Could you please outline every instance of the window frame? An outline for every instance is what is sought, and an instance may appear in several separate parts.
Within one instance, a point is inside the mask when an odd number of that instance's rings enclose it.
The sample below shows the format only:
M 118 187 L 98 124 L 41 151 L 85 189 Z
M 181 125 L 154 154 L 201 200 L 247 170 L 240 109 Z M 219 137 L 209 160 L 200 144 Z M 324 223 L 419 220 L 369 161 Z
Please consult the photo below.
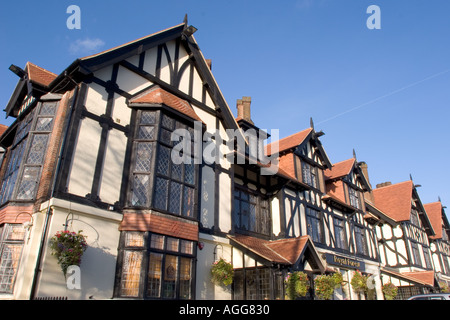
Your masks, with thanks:
M 307 162 L 303 159 L 301 159 L 301 161 L 302 181 L 309 186 L 313 188 L 318 189 L 320 188 L 319 184 L 319 180 L 318 168 L 315 166 Z
M 233 194 L 233 207 L 232 222 L 234 230 L 236 230 L 241 233 L 256 234 L 266 236 L 270 236 L 272 230 L 271 219 L 271 211 L 269 197 L 263 195 L 253 190 L 251 190 L 240 185 L 235 184 Z M 248 204 L 249 206 L 247 227 L 244 226 L 243 220 L 242 203 Z M 250 205 L 253 204 L 255 208 L 254 229 L 251 229 L 252 223 Z M 247 195 L 248 199 L 242 196 L 242 192 Z M 252 196 L 256 200 L 251 200 Z M 237 205 L 237 204 L 239 204 L 239 209 Z
M 346 227 L 346 220 L 343 218 L 335 216 L 333 216 L 333 228 L 334 232 L 335 244 L 336 248 L 342 250 L 347 251 L 349 247 L 348 245 Z M 338 225 L 336 221 L 343 224 L 342 226 Z M 338 233 L 340 235 L 339 238 L 340 241 L 338 241 L 338 236 L 337 238 Z
M 284 289 L 283 280 L 284 278 L 280 272 L 269 267 L 265 266 L 252 267 L 238 268 L 234 269 L 234 280 L 232 286 L 233 300 L 252 300 L 277 299 L 284 300 Z M 254 290 L 252 297 L 250 289 L 251 290 Z M 253 289 L 250 285 L 254 285 Z
M 10 224 L 6 223 L 0 227 L 0 294 L 13 294 L 18 271 L 25 241 L 25 235 L 26 231 L 22 224 Z M 14 262 L 16 265 L 12 267 L 14 274 L 10 282 L 10 290 L 3 290 L 3 286 L 8 283 L 3 282 L 3 277 L 8 277 L 8 275 L 3 275 L 3 265 L 4 261 L 3 261 L 5 249 L 9 245 L 16 246 L 20 246 L 19 252 L 16 253 L 18 257 Z M 12 229 L 16 227 L 21 228 L 23 233 L 23 237 L 19 239 L 10 239 L 9 236 L 15 231 Z
M 119 256 L 117 264 L 115 292 L 114 296 L 118 298 L 129 299 L 158 300 L 195 300 L 196 262 L 197 254 L 196 250 L 197 242 L 195 241 L 174 237 L 167 235 L 155 233 L 148 231 L 143 232 L 139 231 L 123 231 L 121 234 L 119 252 Z M 124 263 L 125 254 L 129 252 L 141 254 L 141 260 L 139 266 L 139 279 L 137 288 L 132 288 L 138 292 L 134 295 L 127 295 L 123 293 Z M 176 272 L 174 283 L 174 296 L 170 297 L 164 297 L 164 279 L 167 275 L 166 268 L 167 257 L 175 258 L 177 264 L 175 272 Z M 149 293 L 151 289 L 149 275 L 151 266 L 155 266 L 152 259 L 152 255 L 161 257 L 160 272 L 158 296 L 153 296 Z M 184 298 L 180 296 L 182 288 L 181 278 L 182 270 L 182 261 L 190 261 L 189 285 L 183 288 L 189 288 L 189 298 Z M 142 245 L 127 245 L 127 235 L 134 233 L 142 235 Z M 162 237 L 162 249 L 151 245 L 157 243 L 152 241 L 152 236 L 158 237 Z M 182 252 L 182 245 L 183 241 L 190 244 L 191 249 L 191 253 Z M 178 242 L 177 251 L 171 249 L 168 245 L 169 239 Z
M 352 187 L 350 186 L 348 186 L 349 204 L 353 207 L 357 209 L 362 209 L 361 203 L 360 192 Z
M 354 226 L 355 244 L 355 248 L 356 254 L 363 256 L 369 256 L 369 247 L 366 235 L 366 229 L 365 227 L 361 225 L 355 224 Z M 362 242 L 361 242 L 357 240 L 362 240 Z
M 177 129 L 187 129 L 190 133 L 192 147 L 194 137 L 192 124 L 185 120 L 175 116 L 171 113 L 161 109 L 137 109 L 136 122 L 132 137 L 133 141 L 127 202 L 127 206 L 140 209 L 146 209 L 150 208 L 165 213 L 189 219 L 197 220 L 198 214 L 198 199 L 198 178 L 199 166 L 194 159 L 194 155 L 192 151 L 186 155 L 191 160 L 191 164 L 184 164 L 176 165 L 171 160 L 167 161 L 167 174 L 161 172 L 159 166 L 164 150 L 167 150 L 169 159 L 172 151 L 175 145 L 174 141 L 169 141 L 173 132 Z M 143 171 L 136 170 L 138 165 L 138 151 L 139 145 L 150 144 L 151 159 L 148 164 L 148 171 Z M 136 192 L 135 177 L 141 175 L 147 176 L 147 184 L 144 188 L 146 193 L 146 198 L 145 203 L 135 201 Z M 158 190 L 157 185 L 161 181 L 165 182 L 167 186 L 165 193 L 165 204 L 157 203 L 158 193 L 162 190 Z M 175 211 L 171 205 L 171 197 L 175 194 L 172 192 L 178 184 L 180 191 L 179 195 L 178 212 Z M 153 126 L 154 130 L 152 138 L 143 139 L 139 136 L 141 127 Z M 142 114 L 147 113 L 154 113 L 154 124 L 142 123 Z M 165 118 L 171 119 L 173 123 L 172 129 L 165 126 L 163 122 Z M 173 175 L 175 166 L 181 166 L 179 178 Z M 187 176 L 188 167 L 190 171 Z
M 1 186 L 0 191 L 3 196 L 0 200 L 0 206 L 10 201 L 24 202 L 35 201 L 48 147 L 54 126 L 55 120 L 59 105 L 59 101 L 54 100 L 40 102 L 32 109 L 24 117 L 18 124 L 16 133 L 12 144 L 8 152 L 7 168 L 1 182 Z M 32 150 L 36 145 L 34 143 L 38 137 L 45 137 L 46 141 L 42 147 L 36 150 L 40 152 L 38 163 L 36 159 L 29 160 Z M 27 173 L 27 169 L 32 169 L 36 170 L 32 179 L 26 180 Z M 50 119 L 48 122 L 50 126 L 39 127 L 39 121 L 46 118 Z M 26 196 L 26 189 L 22 189 L 23 186 L 33 189 Z M 44 112 L 49 105 L 53 109 L 52 113 Z M 11 166 L 16 167 L 11 170 Z M 20 197 L 22 193 L 24 196 Z
M 310 235 L 314 243 L 321 244 L 325 244 L 324 237 L 323 218 L 323 214 L 321 210 L 317 210 L 317 209 L 307 205 L 305 211 L 307 234 Z

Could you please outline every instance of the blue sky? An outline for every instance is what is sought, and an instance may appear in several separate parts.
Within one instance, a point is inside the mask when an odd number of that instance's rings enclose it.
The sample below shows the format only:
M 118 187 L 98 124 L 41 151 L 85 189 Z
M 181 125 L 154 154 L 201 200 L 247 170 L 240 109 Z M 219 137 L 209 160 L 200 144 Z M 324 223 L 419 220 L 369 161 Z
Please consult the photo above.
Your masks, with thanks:
M 252 118 L 260 128 L 280 130 L 280 138 L 308 128 L 312 116 L 317 131 L 322 130 L 327 134 L 320 139 L 333 163 L 351 158 L 355 149 L 358 161 L 367 161 L 372 185 L 386 181 L 401 182 L 409 179 L 411 174 L 415 183 L 422 186 L 418 190 L 423 203 L 434 202 L 440 197 L 444 205 L 450 206 L 450 171 L 446 166 L 450 158 L 449 142 L 450 108 L 450 2 L 445 0 L 370 0 L 358 0 L 234 1 L 193 0 L 189 1 L 98 1 L 44 1 L 2 1 L 0 5 L 0 85 L 0 109 L 5 108 L 18 79 L 8 68 L 12 63 L 22 67 L 29 61 L 58 74 L 77 58 L 110 48 L 180 23 L 187 12 L 190 24 L 198 28 L 195 36 L 205 57 L 213 60 L 213 72 L 232 111 L 236 114 L 235 101 L 243 96 L 252 96 Z M 81 30 L 69 30 L 65 23 L 70 16 L 65 10 L 73 3 L 81 8 Z M 377 5 L 381 12 L 381 30 L 369 30 L 365 23 L 370 16 L 366 11 L 369 5 Z M 0 123 L 10 124 L 13 119 L 9 119 L 1 112 Z

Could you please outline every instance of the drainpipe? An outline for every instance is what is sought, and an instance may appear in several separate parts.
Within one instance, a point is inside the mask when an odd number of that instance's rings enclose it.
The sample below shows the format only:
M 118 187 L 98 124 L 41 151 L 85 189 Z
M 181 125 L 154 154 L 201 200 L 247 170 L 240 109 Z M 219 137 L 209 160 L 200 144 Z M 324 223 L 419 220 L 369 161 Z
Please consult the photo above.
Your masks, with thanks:
M 50 206 L 50 200 L 54 197 L 58 173 L 61 165 L 61 159 L 63 151 L 64 150 L 72 117 L 74 112 L 75 103 L 78 98 L 79 87 L 80 86 L 76 85 L 70 110 L 69 117 L 67 123 L 66 130 L 62 141 L 58 155 L 56 168 L 54 172 L 51 191 L 49 199 L 49 205 L 47 209 L 46 215 L 43 228 L 43 232 L 40 243 L 38 254 L 37 261 L 34 273 L 32 285 L 31 290 L 30 300 L 32 300 L 36 297 L 37 293 L 38 283 L 41 275 L 45 246 L 47 240 L 51 218 L 53 214 L 52 206 Z M 66 73 L 66 77 L 73 82 L 75 82 L 69 77 Z

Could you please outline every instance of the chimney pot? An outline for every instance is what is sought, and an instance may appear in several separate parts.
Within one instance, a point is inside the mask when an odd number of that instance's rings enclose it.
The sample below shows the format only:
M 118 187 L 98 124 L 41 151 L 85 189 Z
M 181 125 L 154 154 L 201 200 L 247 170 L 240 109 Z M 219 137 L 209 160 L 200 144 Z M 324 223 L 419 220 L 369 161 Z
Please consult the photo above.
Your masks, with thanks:
M 387 182 L 381 183 L 376 185 L 376 188 L 381 188 L 383 187 L 392 185 L 392 182 L 388 181 Z
M 242 99 L 238 99 L 237 101 L 238 119 L 242 119 L 252 124 L 254 123 L 251 119 L 251 97 L 242 97 Z

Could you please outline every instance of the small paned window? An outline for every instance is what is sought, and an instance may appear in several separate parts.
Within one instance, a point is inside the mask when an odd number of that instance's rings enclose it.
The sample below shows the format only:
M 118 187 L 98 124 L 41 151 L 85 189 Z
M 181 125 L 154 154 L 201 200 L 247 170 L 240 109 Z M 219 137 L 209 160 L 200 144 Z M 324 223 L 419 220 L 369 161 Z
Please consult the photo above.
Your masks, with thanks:
M 303 182 L 312 187 L 317 188 L 318 188 L 317 173 L 317 169 L 313 166 L 306 162 L 302 161 L 302 172 Z
M 412 255 L 413 253 L 414 260 L 414 264 L 420 266 L 422 266 L 422 262 L 420 256 L 419 250 L 418 248 L 418 244 L 416 242 L 412 241 L 411 240 Z
M 307 231 L 308 235 L 310 235 L 313 241 L 317 243 L 322 243 L 323 241 L 323 237 L 322 224 L 321 215 L 320 211 L 314 209 L 307 206 L 306 211 L 306 215 Z
M 364 228 L 356 225 L 354 230 L 355 232 L 356 252 L 359 254 L 367 256 L 368 254 L 368 249 L 366 235 Z
M 282 292 L 283 278 L 277 274 L 275 274 L 270 268 L 261 268 L 234 269 L 233 288 L 234 300 L 266 300 L 279 298 Z
M 427 269 L 431 269 L 433 268 L 430 256 L 430 252 L 428 248 L 427 247 L 423 247 L 423 253 L 425 260 L 426 267 Z
M 6 224 L 2 227 L 0 227 L 0 293 L 13 293 L 14 284 L 15 282 L 24 243 L 25 230 L 22 224 Z
M 9 162 L 2 182 L 0 200 L 2 204 L 11 199 L 22 200 L 32 200 L 35 198 L 40 177 L 45 158 L 48 143 L 53 128 L 54 118 L 58 103 L 56 102 L 44 102 L 39 104 L 18 125 L 15 137 L 12 145 L 10 149 Z
M 159 210 L 182 216 L 193 218 L 196 189 L 195 185 L 196 169 L 191 151 L 184 154 L 182 163 L 177 163 L 171 159 L 175 147 L 190 135 L 192 144 L 193 135 L 189 134 L 182 137 L 178 135 L 176 129 L 187 129 L 187 126 L 167 115 L 156 111 L 140 111 L 134 141 L 134 146 L 131 187 L 131 206 L 142 207 L 152 207 Z
M 234 195 L 234 212 L 233 219 L 235 228 L 239 230 L 252 232 L 267 235 L 269 235 L 270 229 L 270 219 L 269 204 L 268 200 L 257 194 L 239 188 L 235 188 Z
M 193 294 L 194 258 L 194 242 L 188 240 L 180 239 L 158 234 L 138 232 L 125 232 L 123 248 L 121 251 L 122 259 L 118 292 L 118 297 L 153 299 L 193 299 Z
M 336 247 L 342 249 L 346 249 L 348 248 L 346 239 L 345 230 L 345 223 L 343 219 L 337 218 L 335 217 L 333 221 L 334 221 L 334 233 L 335 237 Z
M 355 208 L 360 209 L 361 209 L 361 204 L 358 191 L 350 187 L 348 187 L 350 205 Z

